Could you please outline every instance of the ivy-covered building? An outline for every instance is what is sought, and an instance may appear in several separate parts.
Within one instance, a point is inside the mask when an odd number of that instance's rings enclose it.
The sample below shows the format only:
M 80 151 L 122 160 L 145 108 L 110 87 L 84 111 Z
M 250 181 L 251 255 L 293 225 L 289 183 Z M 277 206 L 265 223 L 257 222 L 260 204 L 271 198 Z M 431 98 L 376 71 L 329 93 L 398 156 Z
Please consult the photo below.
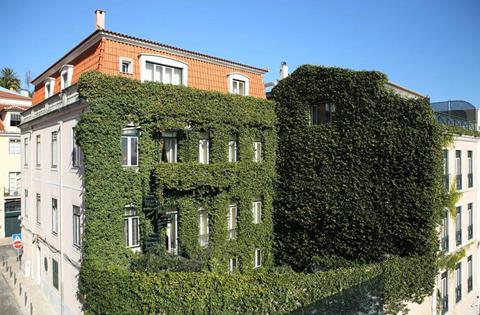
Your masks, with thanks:
M 34 79 L 33 107 L 22 114 L 23 180 L 22 232 L 24 236 L 23 270 L 38 283 L 59 314 L 82 314 L 82 303 L 78 294 L 79 278 L 88 265 L 111 263 L 126 266 L 142 251 L 154 250 L 158 253 L 206 261 L 209 268 L 216 271 L 249 273 L 272 264 L 272 210 L 276 144 L 274 104 L 265 99 L 263 77 L 266 70 L 219 58 L 105 30 L 104 25 L 104 12 L 96 10 L 97 30 Z

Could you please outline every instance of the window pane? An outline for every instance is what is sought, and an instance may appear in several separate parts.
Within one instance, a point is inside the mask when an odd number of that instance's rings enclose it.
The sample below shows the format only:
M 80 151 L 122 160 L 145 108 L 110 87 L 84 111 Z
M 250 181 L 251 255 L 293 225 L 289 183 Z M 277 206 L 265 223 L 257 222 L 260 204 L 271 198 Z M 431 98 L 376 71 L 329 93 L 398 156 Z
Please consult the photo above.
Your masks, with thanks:
M 165 67 L 165 76 L 163 80 L 163 83 L 171 84 L 172 82 L 173 72 L 173 68 Z
M 154 64 L 152 63 L 146 62 L 145 71 L 145 79 L 149 81 L 154 81 Z
M 173 77 L 173 79 L 172 84 L 177 85 L 183 84 L 182 83 L 182 69 L 174 68 Z
M 131 143 L 131 149 L 130 147 L 131 153 L 131 165 L 135 166 L 138 165 L 138 145 L 138 138 L 134 137 L 132 137 L 131 139 L 130 137 Z
M 122 137 L 122 164 L 124 165 L 128 165 L 128 138 L 126 137 Z
M 139 244 L 139 219 L 138 217 L 134 217 L 133 219 L 132 217 L 132 246 L 138 246 Z
M 155 65 L 154 78 L 153 80 L 157 82 L 163 82 L 163 67 L 159 65 Z
M 125 243 L 127 247 L 130 246 L 129 231 L 129 221 L 128 219 L 124 219 L 124 237 Z

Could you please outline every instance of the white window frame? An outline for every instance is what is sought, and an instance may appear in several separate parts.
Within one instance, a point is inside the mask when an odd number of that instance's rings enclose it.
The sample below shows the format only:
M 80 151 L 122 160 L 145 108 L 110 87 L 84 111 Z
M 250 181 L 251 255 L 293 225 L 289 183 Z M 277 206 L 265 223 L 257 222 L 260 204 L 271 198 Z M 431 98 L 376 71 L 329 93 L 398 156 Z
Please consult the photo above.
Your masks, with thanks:
M 171 217 L 171 221 L 167 223 L 166 231 L 167 243 L 167 250 L 170 254 L 177 255 L 178 255 L 178 211 L 174 210 L 176 211 L 172 211 L 165 213 L 168 214 L 166 215 Z M 174 228 L 173 232 L 172 228 Z M 172 240 L 173 237 L 173 242 Z
M 12 122 L 16 122 L 18 121 L 19 123 L 20 125 L 21 121 L 21 114 L 18 112 L 12 112 L 9 114 L 10 120 L 10 124 L 9 122 L 10 127 L 18 127 L 18 124 L 12 125 Z M 16 119 L 15 120 L 13 119 L 14 117 L 19 118 L 18 120 Z
M 235 256 L 229 259 L 229 271 L 232 273 L 238 270 L 239 266 L 239 260 L 237 256 Z
M 228 231 L 228 239 L 231 240 L 236 239 L 237 235 L 238 212 L 238 209 L 236 204 L 231 204 L 233 205 L 229 205 L 228 219 L 228 223 L 227 227 Z
M 209 241 L 209 217 L 208 212 L 207 210 L 203 208 L 199 208 L 198 210 L 199 214 L 199 241 L 200 247 L 204 247 L 202 248 L 208 247 Z
M 41 166 L 41 147 L 40 149 L 41 143 L 41 137 L 40 135 L 36 135 L 36 166 L 39 167 Z
M 25 137 L 24 140 L 24 167 L 27 167 L 29 163 L 29 141 L 28 137 Z
M 17 155 L 21 153 L 21 140 L 18 138 L 9 138 L 9 154 L 12 155 Z
M 120 73 L 129 74 L 133 74 L 133 59 L 126 57 L 120 57 L 119 60 L 119 71 Z M 128 70 L 127 72 L 123 71 L 123 65 L 124 63 L 128 63 Z
M 209 158 L 210 144 L 208 139 L 200 139 L 199 142 L 199 149 L 198 162 L 201 164 L 209 164 Z
M 236 140 L 230 140 L 228 144 L 228 148 L 229 152 L 228 153 L 228 161 L 231 162 L 237 162 L 238 160 L 238 145 Z
M 28 189 L 25 189 L 24 192 L 24 213 L 25 217 L 28 217 Z
M 21 183 L 21 172 L 10 172 L 8 173 L 9 177 L 8 188 L 10 197 L 11 196 L 18 196 L 20 195 Z
M 53 168 L 57 168 L 58 160 L 58 131 L 54 131 L 52 132 L 51 133 L 51 167 Z
M 139 153 L 138 149 L 139 139 L 139 132 L 137 128 L 124 128 L 122 131 L 121 141 L 122 151 L 122 165 L 127 167 L 134 166 L 134 167 L 139 165 Z M 127 140 L 126 163 L 125 165 L 125 162 L 123 158 L 123 140 L 125 139 Z M 131 150 L 135 150 L 136 154 L 136 163 L 132 163 L 133 157 L 133 151 Z M 138 132 L 136 134 L 132 133 L 131 135 L 129 134 L 123 134 L 130 131 L 134 131 Z M 134 146 L 132 144 L 134 139 L 136 140 L 136 144 L 135 148 L 131 148 Z
M 253 224 L 260 224 L 262 221 L 262 207 L 263 207 L 261 199 L 255 200 L 257 201 L 252 202 L 252 208 Z
M 46 79 L 44 83 L 45 96 L 45 100 L 46 99 L 52 96 L 54 91 L 55 81 L 55 79 L 51 77 L 49 77 L 47 78 Z
M 261 267 L 263 262 L 263 254 L 261 249 L 260 248 L 256 248 L 254 254 L 254 269 Z
M 41 197 L 40 193 L 37 193 L 36 196 L 36 222 L 39 226 L 41 223 Z
M 237 94 L 239 93 L 234 93 L 234 83 L 233 85 L 234 80 L 237 81 L 243 81 L 245 84 L 245 92 L 244 96 L 246 96 L 250 95 L 249 90 L 250 86 L 249 85 L 249 77 L 243 74 L 239 73 L 230 73 L 227 78 L 228 86 L 228 92 L 232 94 Z
M 125 244 L 127 248 L 135 249 L 140 248 L 140 221 L 139 216 L 137 213 L 137 209 L 132 205 L 128 205 L 124 207 L 124 230 Z M 137 240 L 134 243 L 135 235 Z M 134 232 L 136 230 L 136 235 Z M 136 229 L 134 229 L 135 225 Z
M 65 65 L 61 68 L 60 73 L 60 80 L 61 90 L 65 90 L 64 89 L 69 87 L 72 83 L 73 73 L 73 69 L 74 69 L 73 65 Z M 66 82 L 65 80 L 66 78 Z
M 263 146 L 261 141 L 255 141 L 253 144 L 253 162 L 261 162 L 263 159 Z
M 140 54 L 139 62 L 140 66 L 140 76 L 141 82 L 150 81 L 146 74 L 146 63 L 149 62 L 172 68 L 178 68 L 182 70 L 182 81 L 181 85 L 188 86 L 188 64 L 175 59 L 169 58 L 164 56 L 148 54 Z
M 164 134 L 163 132 L 164 147 L 166 158 L 168 163 L 177 163 L 178 153 L 178 142 L 176 136 L 176 132 L 165 132 Z
M 81 210 L 80 206 L 72 205 L 72 220 L 73 240 L 73 244 L 75 247 L 80 248 L 81 246 L 81 237 L 82 233 L 81 228 Z
M 58 233 L 58 212 L 59 214 L 58 205 L 58 199 L 56 198 L 52 198 L 51 200 L 52 218 L 52 234 L 57 235 Z
M 76 140 L 76 127 L 73 127 L 72 130 L 72 168 L 79 168 L 82 162 L 82 156 L 80 148 L 77 143 Z

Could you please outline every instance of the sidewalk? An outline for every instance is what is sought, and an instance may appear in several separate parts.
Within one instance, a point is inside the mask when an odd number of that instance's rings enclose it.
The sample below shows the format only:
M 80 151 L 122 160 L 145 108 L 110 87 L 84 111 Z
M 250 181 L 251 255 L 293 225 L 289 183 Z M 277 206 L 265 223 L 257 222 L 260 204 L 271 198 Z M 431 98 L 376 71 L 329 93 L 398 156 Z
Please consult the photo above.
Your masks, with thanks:
M 25 314 L 36 315 L 54 315 L 56 313 L 51 305 L 44 296 L 40 287 L 33 279 L 25 277 L 20 267 L 20 263 L 17 261 L 16 252 L 11 245 L 12 243 L 10 238 L 0 239 L 0 272 L 10 288 L 15 298 Z

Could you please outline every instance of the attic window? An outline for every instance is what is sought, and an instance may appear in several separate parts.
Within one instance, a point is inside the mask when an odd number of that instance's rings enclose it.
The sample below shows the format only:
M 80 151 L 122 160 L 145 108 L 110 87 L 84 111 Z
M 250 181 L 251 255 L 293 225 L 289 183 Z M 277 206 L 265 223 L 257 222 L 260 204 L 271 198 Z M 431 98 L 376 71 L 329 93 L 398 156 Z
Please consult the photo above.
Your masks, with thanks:
M 249 79 L 247 76 L 238 73 L 228 74 L 228 89 L 229 93 L 234 94 L 245 96 L 249 96 Z
M 133 60 L 129 58 L 123 57 L 120 58 L 119 66 L 119 70 L 121 73 L 132 74 L 133 74 Z
M 60 73 L 61 85 L 61 90 L 62 90 L 69 87 L 71 85 L 73 73 L 73 66 L 71 65 L 64 65 L 61 69 Z
M 310 125 L 317 125 L 321 123 L 328 123 L 333 121 L 336 109 L 334 104 L 330 104 L 326 103 L 327 104 L 311 105 L 310 106 Z
M 50 77 L 45 80 L 45 100 L 53 95 L 55 80 L 55 79 Z

